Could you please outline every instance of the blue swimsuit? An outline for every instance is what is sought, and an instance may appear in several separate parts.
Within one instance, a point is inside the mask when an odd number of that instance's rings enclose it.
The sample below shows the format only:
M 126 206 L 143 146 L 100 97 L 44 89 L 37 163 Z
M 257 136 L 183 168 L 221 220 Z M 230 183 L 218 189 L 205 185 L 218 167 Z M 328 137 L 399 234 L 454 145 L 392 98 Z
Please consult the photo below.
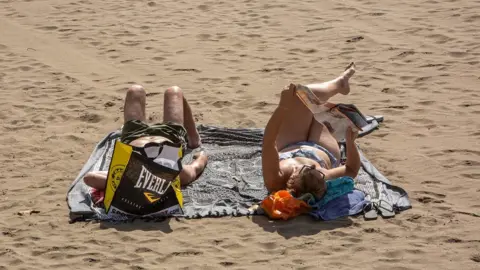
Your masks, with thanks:
M 288 152 L 279 153 L 280 161 L 291 158 L 300 157 L 308 158 L 314 160 L 320 164 L 324 168 L 326 168 L 326 163 L 314 150 L 310 149 L 300 149 L 293 150 Z M 293 146 L 311 146 L 316 148 L 326 153 L 330 160 L 333 168 L 337 168 L 340 164 L 339 160 L 337 160 L 333 154 L 323 147 L 315 143 L 311 142 L 299 142 L 286 146 L 285 148 Z

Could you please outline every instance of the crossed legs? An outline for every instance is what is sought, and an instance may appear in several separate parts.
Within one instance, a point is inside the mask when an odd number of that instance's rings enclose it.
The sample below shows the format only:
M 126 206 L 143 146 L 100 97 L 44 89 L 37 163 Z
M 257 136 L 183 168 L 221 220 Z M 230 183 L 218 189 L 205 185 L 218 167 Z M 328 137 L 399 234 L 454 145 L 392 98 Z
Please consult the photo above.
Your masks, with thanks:
M 290 144 L 304 141 L 308 141 L 316 143 L 324 147 L 339 159 L 340 155 L 340 150 L 337 142 L 325 125 L 314 120 L 313 115 L 298 97 L 294 97 L 291 107 L 291 113 L 287 114 L 284 118 L 277 137 L 277 148 L 280 151 Z M 311 84 L 307 85 L 315 94 L 320 100 L 325 101 L 339 93 L 345 95 L 350 92 L 349 81 L 350 77 L 355 73 L 355 67 L 352 62 L 342 74 L 335 79 L 327 82 Z

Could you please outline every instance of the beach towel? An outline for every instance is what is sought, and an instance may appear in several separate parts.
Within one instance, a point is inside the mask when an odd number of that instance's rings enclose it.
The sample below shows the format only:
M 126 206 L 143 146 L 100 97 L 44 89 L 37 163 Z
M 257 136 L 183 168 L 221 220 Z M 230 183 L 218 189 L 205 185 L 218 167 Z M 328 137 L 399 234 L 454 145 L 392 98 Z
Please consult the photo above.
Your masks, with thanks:
M 182 190 L 184 200 L 183 217 L 188 218 L 215 217 L 224 216 L 240 216 L 258 214 L 258 210 L 251 210 L 252 206 L 259 203 L 268 195 L 264 186 L 261 167 L 261 147 L 263 135 L 263 129 L 252 129 L 230 128 L 200 125 L 198 129 L 203 143 L 202 149 L 197 149 L 186 154 L 182 162 L 186 164 L 191 162 L 193 155 L 196 151 L 205 150 L 209 156 L 209 163 L 199 179 Z M 91 155 L 69 188 L 67 198 L 71 221 L 84 220 L 109 220 L 103 209 L 95 207 L 92 202 L 89 187 L 82 181 L 85 174 L 91 171 L 102 170 L 108 170 L 115 142 L 120 137 L 120 131 L 114 131 L 103 138 L 95 147 Z M 394 211 L 402 211 L 411 207 L 407 193 L 402 189 L 395 186 L 375 168 L 373 164 L 361 153 L 362 167 L 356 181 L 356 188 L 364 192 L 369 200 L 378 204 L 391 205 Z M 358 136 L 360 137 L 368 134 L 378 127 L 378 120 L 383 118 L 370 117 L 370 126 Z
M 302 200 L 307 202 L 309 206 L 313 209 L 319 209 L 330 201 L 335 199 L 348 193 L 353 191 L 354 187 L 354 179 L 347 176 L 346 176 L 326 181 L 326 192 L 321 199 L 317 199 L 312 193 L 306 193 L 299 197 Z
M 361 191 L 357 190 L 353 190 L 334 199 L 323 205 L 319 209 L 314 209 L 308 214 L 317 220 L 333 220 L 341 217 L 357 215 L 363 211 L 366 205 L 370 204 L 371 202 L 365 199 L 365 193 Z

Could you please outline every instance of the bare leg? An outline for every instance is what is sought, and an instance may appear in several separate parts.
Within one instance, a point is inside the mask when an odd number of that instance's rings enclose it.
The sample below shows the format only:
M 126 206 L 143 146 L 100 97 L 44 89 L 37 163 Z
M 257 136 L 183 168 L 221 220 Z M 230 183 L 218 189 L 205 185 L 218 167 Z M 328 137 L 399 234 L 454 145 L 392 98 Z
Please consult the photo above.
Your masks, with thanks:
M 312 124 L 309 132 L 308 141 L 316 143 L 328 150 L 331 153 L 338 159 L 340 159 L 340 149 L 337 140 L 333 136 L 325 125 L 316 121 L 312 121 Z
M 189 147 L 193 149 L 199 147 L 201 144 L 201 140 L 197 130 L 196 125 L 191 108 L 185 97 L 184 97 L 183 101 L 184 117 L 184 125 L 187 131 L 187 135 L 189 139 Z
M 355 66 L 353 61 L 340 76 L 333 80 L 326 82 L 306 85 L 317 95 L 317 97 L 323 101 L 326 101 L 335 95 L 339 93 L 345 95 L 347 95 L 350 91 L 349 80 L 351 76 L 355 73 Z
M 292 83 L 290 86 L 291 98 L 291 102 L 289 106 L 289 112 L 285 116 L 280 127 L 276 140 L 277 148 L 280 151 L 290 144 L 308 140 L 309 130 L 313 120 L 313 116 L 309 109 L 308 109 L 296 95 L 294 91 L 295 87 Z
M 339 152 L 338 145 L 336 141 L 324 125 L 315 121 L 312 114 L 295 94 L 291 105 L 290 112 L 283 121 L 277 137 L 277 146 L 279 150 L 290 144 L 303 141 L 311 141 L 320 144 L 330 151 L 339 158 Z M 330 98 L 339 93 L 347 95 L 350 90 L 348 79 L 355 73 L 355 67 L 352 62 L 341 75 L 335 79 L 327 82 L 316 84 L 311 84 L 307 85 L 321 100 L 326 101 Z M 292 84 L 290 88 L 294 87 Z
M 326 101 L 338 93 L 345 95 L 349 93 L 350 89 L 349 82 L 350 77 L 355 73 L 355 66 L 352 62 L 346 69 L 342 75 L 331 81 L 319 84 L 314 84 L 308 85 L 320 99 Z M 316 121 L 312 121 L 310 128 L 308 137 L 308 141 L 314 142 L 324 147 L 328 150 L 338 159 L 340 158 L 340 150 L 337 142 L 328 129 L 324 124 Z
M 200 138 L 195 123 L 191 109 L 186 99 L 184 98 L 182 90 L 178 86 L 173 86 L 166 90 L 164 96 L 164 122 L 171 122 L 183 125 L 186 129 L 189 143 L 188 147 L 193 149 L 199 147 L 201 143 Z M 205 167 L 208 159 L 205 153 L 203 151 L 196 154 L 192 163 L 188 165 L 184 165 L 182 170 L 180 173 L 180 181 L 183 186 L 187 185 L 196 180 Z
M 127 91 L 124 107 L 124 122 L 132 120 L 136 120 L 145 121 L 146 117 L 145 107 L 146 101 L 146 95 L 145 91 L 141 85 L 132 85 Z
M 191 109 L 186 99 L 184 98 L 182 90 L 178 86 L 173 86 L 166 90 L 164 96 L 164 122 L 171 122 L 182 125 L 186 128 L 190 148 L 197 148 L 200 144 L 200 137 L 197 130 Z

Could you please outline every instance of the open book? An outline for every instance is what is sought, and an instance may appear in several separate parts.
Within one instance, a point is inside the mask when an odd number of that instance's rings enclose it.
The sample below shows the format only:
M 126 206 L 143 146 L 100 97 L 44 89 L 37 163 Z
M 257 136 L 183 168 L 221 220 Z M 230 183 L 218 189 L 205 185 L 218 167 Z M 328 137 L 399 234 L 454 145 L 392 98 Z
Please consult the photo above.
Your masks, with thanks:
M 339 142 L 345 139 L 346 132 L 348 127 L 352 127 L 354 131 L 360 132 L 362 128 L 368 125 L 366 117 L 352 104 L 335 104 L 323 101 L 322 101 L 306 86 L 298 84 L 296 86 L 296 94 L 313 114 L 316 121 L 324 124 L 329 129 L 331 133 L 336 139 Z

